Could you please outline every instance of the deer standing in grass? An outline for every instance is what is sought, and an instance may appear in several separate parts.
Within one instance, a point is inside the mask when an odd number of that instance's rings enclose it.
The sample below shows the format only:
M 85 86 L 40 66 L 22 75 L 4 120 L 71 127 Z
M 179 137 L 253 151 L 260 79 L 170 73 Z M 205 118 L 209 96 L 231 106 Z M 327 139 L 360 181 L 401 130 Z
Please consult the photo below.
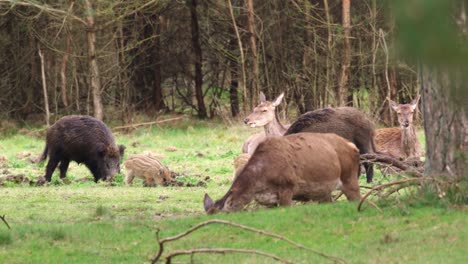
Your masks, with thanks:
M 414 112 L 417 107 L 420 97 L 419 95 L 409 104 L 399 104 L 387 98 L 389 101 L 392 108 L 397 114 L 400 127 L 396 127 L 376 129 L 375 140 L 377 151 L 388 154 L 396 158 L 403 159 L 414 158 L 419 159 L 422 155 L 422 151 L 421 144 L 418 139 L 413 124 L 413 118 Z
M 266 137 L 271 136 L 283 136 L 289 126 L 290 125 L 284 125 L 280 122 L 277 114 L 275 110 L 276 108 L 281 102 L 284 96 L 284 93 L 280 94 L 275 100 L 271 102 L 266 100 L 266 97 L 262 91 L 260 94 L 260 104 L 254 108 L 252 113 L 243 120 L 245 124 L 253 128 L 256 127 L 264 127 L 264 131 L 250 136 L 244 143 L 242 147 L 242 152 L 252 155 L 259 143 L 263 141 Z

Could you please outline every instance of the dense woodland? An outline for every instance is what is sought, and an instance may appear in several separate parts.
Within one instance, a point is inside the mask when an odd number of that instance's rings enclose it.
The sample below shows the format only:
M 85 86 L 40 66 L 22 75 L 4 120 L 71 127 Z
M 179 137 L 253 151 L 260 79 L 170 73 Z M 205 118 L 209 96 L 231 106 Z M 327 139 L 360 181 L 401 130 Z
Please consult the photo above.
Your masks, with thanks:
M 447 171 L 447 164 L 457 163 L 455 174 L 464 175 L 467 123 L 464 101 L 466 89 L 463 85 L 466 71 L 466 1 L 290 0 L 255 1 L 221 0 L 142 0 L 128 1 L 90 0 L 20 1 L 0 0 L 0 117 L 21 120 L 45 120 L 49 123 L 66 114 L 89 114 L 105 120 L 116 119 L 128 124 L 134 115 L 143 112 L 155 117 L 164 113 L 186 113 L 203 118 L 243 116 L 257 103 L 260 90 L 272 99 L 282 92 L 286 94 L 282 107 L 283 113 L 293 112 L 292 116 L 326 106 L 355 106 L 369 114 L 375 121 L 388 126 L 396 124 L 388 104 L 387 97 L 398 102 L 408 102 L 423 91 L 423 112 L 427 113 L 426 127 L 429 160 L 441 160 L 437 171 Z M 451 155 L 439 155 L 448 149 Z M 441 136 L 441 129 L 448 133 Z
M 259 90 L 265 92 L 270 99 L 285 91 L 288 105 L 283 108 L 300 113 L 327 106 L 351 105 L 361 108 L 388 125 L 395 123 L 385 98 L 389 97 L 397 101 L 408 102 L 418 94 L 417 66 L 397 58 L 393 47 L 395 26 L 391 8 L 383 1 L 289 0 L 255 1 L 251 0 L 241 1 L 196 0 L 182 1 L 72 1 L 0 1 L 1 58 L 0 109 L 2 116 L 24 119 L 33 114 L 46 114 L 46 104 L 50 113 L 63 114 L 75 113 L 90 114 L 103 118 L 116 114 L 125 121 L 131 113 L 142 111 L 156 115 L 162 112 L 187 112 L 200 117 L 235 116 L 244 111 L 250 111 L 258 101 Z

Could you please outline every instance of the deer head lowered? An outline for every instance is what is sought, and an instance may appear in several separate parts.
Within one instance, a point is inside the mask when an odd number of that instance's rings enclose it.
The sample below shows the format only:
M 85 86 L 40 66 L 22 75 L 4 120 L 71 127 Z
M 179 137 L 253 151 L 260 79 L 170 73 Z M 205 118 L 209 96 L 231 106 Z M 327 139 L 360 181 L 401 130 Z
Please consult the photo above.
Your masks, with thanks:
M 222 211 L 239 211 L 253 200 L 265 206 L 286 206 L 291 204 L 293 200 L 327 202 L 332 201 L 331 192 L 339 187 L 349 200 L 359 200 L 360 196 L 358 180 L 357 176 L 359 172 L 359 152 L 354 144 L 335 134 L 321 133 L 299 133 L 287 136 L 269 137 L 262 142 L 244 167 L 236 176 L 229 191 L 219 200 L 215 202 L 206 194 L 204 200 L 205 211 L 210 214 Z

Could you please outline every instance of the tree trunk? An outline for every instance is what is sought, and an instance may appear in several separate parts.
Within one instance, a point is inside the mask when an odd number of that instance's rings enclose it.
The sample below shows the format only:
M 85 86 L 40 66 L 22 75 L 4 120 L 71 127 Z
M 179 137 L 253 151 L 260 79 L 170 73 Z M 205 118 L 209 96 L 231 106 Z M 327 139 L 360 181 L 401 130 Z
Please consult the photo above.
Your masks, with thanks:
M 351 54 L 350 33 L 351 29 L 350 10 L 350 4 L 351 0 L 342 0 L 342 24 L 344 29 L 343 48 L 343 52 L 341 68 L 341 73 L 338 86 L 337 97 L 338 105 L 342 106 L 346 105 L 348 90 L 349 76 L 351 60 Z
M 454 75 L 442 70 L 435 68 L 424 67 L 422 70 L 422 89 L 424 126 L 426 137 L 426 175 L 447 175 L 448 177 L 459 178 L 466 176 L 467 156 L 466 148 L 468 145 L 468 118 L 462 105 L 453 103 L 450 99 L 450 91 L 451 87 L 465 85 L 462 81 Z
M 159 15 L 154 15 L 156 16 L 155 23 L 156 23 L 155 28 L 155 36 L 153 49 L 154 55 L 154 85 L 153 89 L 154 103 L 154 108 L 157 112 L 166 108 L 165 104 L 162 90 L 161 63 L 161 55 L 160 51 L 161 47 L 161 23 L 163 18 Z
M 90 0 L 85 0 L 86 17 L 87 27 L 87 33 L 88 55 L 88 60 L 91 79 L 90 83 L 91 83 L 93 106 L 93 113 L 95 118 L 102 120 L 104 115 L 103 112 L 103 108 L 101 98 L 101 86 L 99 78 L 99 70 L 97 62 L 96 53 L 96 37 L 94 16 L 93 15 L 95 11 L 92 7 Z
M 62 102 L 65 107 L 68 107 L 67 85 L 67 78 L 66 76 L 69 57 L 69 55 L 71 51 L 71 37 L 70 32 L 67 28 L 66 33 L 66 50 L 64 54 L 63 54 L 61 67 L 60 72 L 61 81 L 60 84 L 61 96 Z M 70 0 L 70 6 L 68 12 L 71 14 L 74 4 L 74 0 Z
M 190 7 L 191 19 L 192 46 L 195 60 L 194 64 L 195 70 L 195 90 L 197 102 L 198 117 L 202 118 L 206 118 L 207 114 L 203 96 L 202 86 L 203 82 L 202 77 L 203 79 L 202 72 L 202 52 L 200 43 L 199 38 L 199 29 L 197 13 L 196 6 L 197 8 L 197 0 L 191 0 L 189 4 Z
M 238 79 L 239 77 L 238 70 L 238 66 L 237 62 L 233 56 L 233 58 L 229 57 L 228 60 L 229 60 L 230 76 L 230 86 L 229 90 L 230 98 L 231 111 L 232 117 L 236 117 L 239 113 L 240 107 L 239 109 L 239 104 L 238 89 L 239 83 Z M 236 39 L 232 38 L 230 41 L 230 45 L 229 46 L 231 50 L 235 50 L 236 48 Z
M 46 123 L 49 128 L 50 125 L 49 121 L 50 119 L 49 104 L 48 100 L 48 96 L 46 82 L 46 77 L 45 68 L 44 57 L 42 53 L 41 49 L 38 45 L 38 53 L 40 58 L 41 64 L 41 71 L 42 83 L 44 99 L 44 106 L 46 114 Z
M 252 72 L 253 76 L 251 82 L 250 93 L 251 97 L 250 98 L 250 102 L 258 102 L 259 90 L 258 88 L 259 78 L 258 57 L 256 41 L 255 27 L 254 12 L 253 0 L 247 0 L 246 2 L 248 14 L 248 31 L 250 36 L 249 41 L 250 39 L 250 47 L 252 55 Z

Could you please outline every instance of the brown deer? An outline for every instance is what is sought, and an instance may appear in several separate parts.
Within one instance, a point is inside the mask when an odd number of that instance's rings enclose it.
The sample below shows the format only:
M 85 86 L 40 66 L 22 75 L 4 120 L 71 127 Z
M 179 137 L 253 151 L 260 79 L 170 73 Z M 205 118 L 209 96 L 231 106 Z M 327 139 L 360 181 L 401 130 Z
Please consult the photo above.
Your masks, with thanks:
M 254 108 L 252 113 L 243 120 L 245 124 L 251 127 L 264 127 L 264 132 L 257 133 L 250 136 L 244 143 L 242 147 L 242 152 L 245 153 L 252 154 L 259 143 L 269 136 L 283 136 L 289 126 L 289 125 L 286 126 L 281 123 L 275 110 L 276 108 L 281 102 L 284 96 L 284 93 L 280 94 L 273 102 L 267 101 L 265 96 L 262 91 L 260 94 L 260 104 Z
M 357 175 L 359 171 L 359 152 L 354 144 L 335 134 L 315 133 L 300 133 L 281 137 L 269 137 L 259 144 L 253 155 L 245 166 L 235 178 L 231 187 L 223 198 L 215 202 L 206 193 L 204 200 L 205 211 L 210 214 L 222 211 L 237 211 L 242 209 L 253 200 L 264 206 L 289 206 L 293 200 L 305 201 L 332 202 L 332 190 L 341 189 L 347 198 L 352 201 L 360 199 L 360 194 Z
M 326 108 L 308 112 L 300 116 L 289 128 L 285 135 L 293 134 L 301 132 L 324 133 L 334 133 L 354 143 L 362 154 L 375 152 L 374 141 L 374 126 L 372 121 L 363 113 L 357 109 L 352 107 L 339 107 L 337 108 Z M 367 181 L 368 183 L 372 182 L 373 174 L 373 164 L 368 162 L 363 164 L 366 170 Z
M 422 155 L 422 151 L 421 144 L 418 139 L 413 124 L 413 118 L 414 112 L 417 107 L 420 96 L 418 96 L 409 104 L 399 104 L 387 98 L 389 101 L 392 108 L 397 114 L 400 127 L 396 127 L 376 129 L 375 140 L 377 151 L 388 154 L 396 158 L 403 159 L 414 158 L 419 159 Z

